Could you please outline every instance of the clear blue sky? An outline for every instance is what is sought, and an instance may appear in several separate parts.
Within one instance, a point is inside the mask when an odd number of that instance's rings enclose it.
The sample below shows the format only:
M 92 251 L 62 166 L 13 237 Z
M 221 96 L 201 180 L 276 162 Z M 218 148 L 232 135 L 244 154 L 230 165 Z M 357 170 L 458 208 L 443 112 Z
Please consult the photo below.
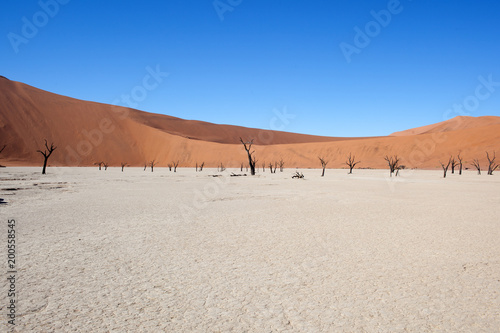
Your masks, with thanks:
M 137 109 L 189 119 L 261 128 L 273 128 L 272 123 L 285 131 L 330 136 L 375 136 L 441 121 L 462 114 L 475 116 L 500 114 L 500 1 L 413 0 L 385 1 L 320 0 L 314 1 L 210 0 L 122 1 L 27 0 L 23 1 L 3 1 L 0 13 L 0 75 L 60 94 L 103 103 L 112 103 L 125 94 L 135 93 Z M 157 67 L 170 74 L 158 84 L 151 79 L 142 83 L 149 70 Z M 285 111 L 294 116 L 284 123 L 277 121 L 275 111 Z M 454 104 L 462 106 L 462 111 L 452 109 Z M 379 13 L 378 22 L 371 12 Z

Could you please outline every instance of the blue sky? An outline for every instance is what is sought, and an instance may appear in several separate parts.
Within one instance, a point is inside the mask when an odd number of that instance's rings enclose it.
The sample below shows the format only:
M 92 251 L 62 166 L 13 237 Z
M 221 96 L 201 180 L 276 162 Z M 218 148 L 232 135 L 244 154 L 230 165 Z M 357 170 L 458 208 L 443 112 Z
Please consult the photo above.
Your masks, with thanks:
M 191 119 L 276 130 L 276 113 L 292 115 L 278 127 L 285 131 L 330 136 L 376 136 L 437 122 L 460 115 L 500 115 L 500 1 L 406 0 L 377 1 L 319 0 L 315 1 L 207 0 L 126 1 L 28 0 L 24 1 L 4 1 L 0 15 L 0 75 L 46 90 L 71 97 L 105 103 L 125 105 L 132 102 L 137 109 Z M 156 81 L 147 75 L 152 71 L 161 71 L 160 79 Z M 122 95 L 132 96 L 125 103 Z

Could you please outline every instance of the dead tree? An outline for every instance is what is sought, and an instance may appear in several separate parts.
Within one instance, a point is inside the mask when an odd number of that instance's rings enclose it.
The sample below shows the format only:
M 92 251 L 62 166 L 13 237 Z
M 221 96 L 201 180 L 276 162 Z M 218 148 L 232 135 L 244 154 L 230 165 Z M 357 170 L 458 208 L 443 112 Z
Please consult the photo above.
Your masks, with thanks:
M 457 156 L 459 167 L 459 175 L 462 175 L 463 165 L 463 159 L 460 154 L 460 152 Z
M 93 164 L 96 165 L 97 165 L 100 171 L 101 169 L 101 168 L 104 162 L 97 162 Z
M 172 164 L 168 164 L 167 166 L 168 166 L 170 173 L 172 170 Z
M 458 160 L 457 162 L 453 156 L 451 159 L 451 170 L 452 172 L 450 173 L 454 174 L 455 167 L 458 166 L 459 162 L 458 164 Z
M 386 155 L 384 158 L 387 161 L 390 168 L 390 175 L 392 178 L 392 174 L 397 170 L 396 176 L 398 175 L 399 169 L 399 163 L 400 159 L 395 155 L 390 157 Z
M 481 168 L 478 160 L 476 159 L 474 159 L 472 163 L 475 168 L 477 169 L 478 173 L 478 175 L 481 175 Z
M 297 171 L 293 176 L 292 174 L 292 179 L 304 179 L 304 175 L 301 173 L 300 173 Z
M 355 162 L 355 156 L 350 153 L 348 157 L 348 160 L 344 163 L 349 166 L 350 172 L 349 170 L 349 174 L 352 174 L 352 171 L 356 164 L 360 163 L 360 161 Z
M 273 173 L 276 173 L 278 166 L 278 162 L 276 161 L 275 160 Z
M 149 162 L 149 165 L 151 169 L 151 172 L 155 171 L 154 170 L 154 166 L 155 166 L 159 163 L 155 161 L 157 160 L 153 160 Z
M 273 173 L 273 165 L 271 161 L 269 164 L 270 173 Z
M 46 168 L 48 159 L 56 148 L 52 142 L 50 147 L 49 148 L 46 138 L 45 140 L 45 148 L 43 152 L 41 150 L 37 150 L 37 152 L 41 153 L 44 157 L 44 162 L 42 172 L 42 174 L 46 174 Z
M 279 162 L 280 173 L 281 172 L 285 171 L 284 170 L 284 164 L 285 164 L 283 159 L 281 158 Z
M 328 160 L 327 162 L 323 157 L 318 157 L 321 163 L 322 167 L 322 173 L 321 177 L 323 177 L 325 173 L 326 165 L 328 164 Z
M 125 161 L 125 164 L 123 161 L 121 164 L 121 171 L 123 172 L 124 171 L 124 167 L 128 165 Z
M 144 171 L 145 171 L 148 165 L 147 161 L 144 165 Z
M 103 164 L 105 171 L 106 171 L 109 165 L 107 162 L 103 162 Z
M 256 170 L 255 166 L 256 166 L 257 161 L 255 157 L 256 156 L 252 156 L 252 164 L 254 165 L 254 169 Z M 248 167 L 247 170 L 248 172 Z
M 243 141 L 241 137 L 240 136 L 240 141 L 243 145 L 245 150 L 247 153 L 250 167 L 250 171 L 252 176 L 255 175 L 255 161 L 256 163 L 255 157 L 254 159 L 252 155 L 256 152 L 254 151 L 250 152 L 252 144 L 253 144 L 253 138 L 251 141 L 245 142 Z
M 495 151 L 492 158 L 491 159 L 488 152 L 486 152 L 487 157 L 489 165 L 488 168 L 488 175 L 493 175 L 493 172 L 498 168 L 499 164 L 497 163 L 495 163 L 496 156 Z
M 175 161 L 177 162 L 173 162 L 174 172 L 176 172 L 176 170 L 179 164 L 179 161 Z
M 262 169 L 264 173 L 265 171 L 265 162 L 262 163 Z
M 4 145 L 0 150 L 0 152 L 1 154 L 6 147 L 6 145 Z
M 201 163 L 199 171 L 202 172 L 204 166 L 204 162 L 202 162 L 202 165 Z
M 244 163 L 241 163 L 240 169 L 241 173 L 243 171 Z
M 453 158 L 451 155 L 448 162 L 446 165 L 446 167 L 441 161 L 440 163 L 443 169 L 444 174 L 443 178 L 446 178 L 447 171 L 449 167 L 452 162 Z

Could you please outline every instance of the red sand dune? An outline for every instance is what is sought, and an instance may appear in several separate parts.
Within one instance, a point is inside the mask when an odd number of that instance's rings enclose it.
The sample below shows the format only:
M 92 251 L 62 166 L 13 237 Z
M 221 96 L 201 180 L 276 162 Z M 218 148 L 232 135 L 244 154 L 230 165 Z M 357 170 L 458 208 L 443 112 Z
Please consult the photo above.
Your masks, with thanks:
M 58 146 L 48 163 L 54 166 L 90 166 L 99 161 L 106 161 L 112 166 L 119 166 L 122 161 L 134 166 L 142 166 L 147 162 L 155 159 L 160 167 L 178 160 L 181 166 L 193 166 L 204 161 L 207 167 L 213 167 L 222 163 L 228 167 L 236 167 L 248 161 L 238 137 L 255 140 L 254 148 L 258 167 L 283 158 L 286 167 L 320 168 L 318 156 L 324 157 L 332 168 L 345 167 L 346 156 L 352 152 L 361 161 L 359 168 L 386 168 L 383 156 L 397 154 L 406 167 L 435 168 L 440 166 L 439 161 L 444 161 L 460 152 L 467 163 L 476 157 L 485 165 L 485 151 L 500 151 L 500 117 L 459 117 L 439 123 L 395 133 L 386 137 L 351 138 L 323 137 L 216 124 L 198 121 L 185 120 L 169 116 L 149 113 L 127 108 L 79 100 L 55 94 L 0 77 L 0 147 L 7 146 L 0 156 L 0 164 L 11 166 L 16 165 L 40 165 L 43 157 L 36 151 L 43 148 L 44 138 Z

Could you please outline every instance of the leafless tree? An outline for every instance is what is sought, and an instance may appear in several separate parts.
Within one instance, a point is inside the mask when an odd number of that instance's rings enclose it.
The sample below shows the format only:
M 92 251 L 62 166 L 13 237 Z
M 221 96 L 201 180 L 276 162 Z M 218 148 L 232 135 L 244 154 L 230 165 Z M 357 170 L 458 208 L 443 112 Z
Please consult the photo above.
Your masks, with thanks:
M 265 171 L 265 162 L 262 162 L 262 169 L 264 173 Z
M 455 167 L 459 164 L 457 160 L 456 161 L 454 157 L 452 157 L 451 160 L 451 170 L 453 175 L 454 173 Z
M 174 172 L 176 172 L 176 170 L 179 164 L 179 161 L 175 161 L 177 162 L 173 162 Z
M 204 162 L 202 162 L 200 166 L 200 167 L 199 171 L 202 172 L 204 166 Z
M 254 159 L 252 155 L 256 152 L 254 151 L 250 151 L 253 144 L 253 139 L 250 141 L 244 142 L 240 136 L 240 141 L 243 145 L 246 152 L 247 152 L 250 168 L 251 175 L 255 175 L 255 161 L 256 163 L 255 157 Z
M 94 165 L 96 165 L 100 168 L 98 169 L 101 170 L 101 168 L 104 162 L 95 162 Z
M 458 161 L 459 165 L 459 175 L 462 175 L 463 165 L 463 159 L 460 154 L 460 152 L 457 156 Z
M 322 167 L 322 173 L 321 177 L 323 177 L 324 176 L 326 167 L 328 163 L 328 161 L 327 161 L 322 157 L 318 157 L 321 163 Z
M 452 162 L 453 158 L 451 155 L 450 157 L 447 164 L 446 163 L 446 167 L 440 160 L 440 163 L 443 169 L 444 174 L 444 178 L 446 178 L 447 171 L 449 167 Z
M 145 171 L 148 165 L 147 161 L 144 165 L 144 171 Z
M 481 169 L 478 159 L 474 159 L 472 163 L 475 168 L 477 169 L 478 173 L 478 175 L 481 175 Z
M 148 166 L 150 166 L 151 170 L 151 172 L 154 172 L 154 165 L 155 167 L 158 163 L 154 158 L 153 160 L 149 162 Z
M 38 150 L 36 151 L 40 153 L 44 156 L 44 162 L 42 172 L 42 174 L 46 174 L 46 168 L 48 159 L 56 148 L 52 142 L 49 148 L 46 138 L 45 140 L 45 147 L 44 151 Z
M 360 163 L 360 161 L 355 162 L 355 156 L 350 153 L 348 157 L 348 160 L 344 163 L 349 166 L 350 172 L 349 170 L 349 174 L 352 174 L 352 171 L 356 164 Z
M 103 164 L 105 171 L 106 171 L 109 165 L 107 162 L 103 162 Z
M 124 167 L 128 166 L 129 165 L 125 162 L 122 162 L 121 165 L 121 171 L 123 172 L 124 171 Z
M 0 152 L 1 154 L 6 147 L 6 145 L 4 145 L 0 150 Z
M 285 165 L 283 158 L 281 158 L 278 164 L 280 169 L 280 172 L 283 172 L 284 170 L 284 163 Z
M 496 156 L 495 151 L 492 158 L 491 159 L 488 152 L 486 152 L 487 157 L 489 165 L 488 168 L 488 175 L 493 175 L 493 172 L 498 168 L 499 164 L 497 163 L 495 163 Z
M 220 166 L 217 167 L 217 171 L 222 172 L 226 170 L 226 169 L 221 161 Z
M 390 175 L 392 178 L 392 174 L 397 170 L 396 176 L 398 175 L 399 169 L 399 163 L 400 159 L 395 155 L 390 157 L 386 155 L 384 158 L 387 161 L 390 168 Z
M 273 173 L 273 165 L 271 161 L 269 164 L 270 173 Z
M 241 163 L 240 169 L 241 173 L 243 171 L 244 163 Z
M 172 166 L 173 168 L 172 164 L 168 164 L 169 171 L 171 172 L 172 170 Z
M 303 179 L 304 177 L 304 175 L 303 174 L 298 172 L 297 170 L 296 173 L 291 177 L 294 179 Z

